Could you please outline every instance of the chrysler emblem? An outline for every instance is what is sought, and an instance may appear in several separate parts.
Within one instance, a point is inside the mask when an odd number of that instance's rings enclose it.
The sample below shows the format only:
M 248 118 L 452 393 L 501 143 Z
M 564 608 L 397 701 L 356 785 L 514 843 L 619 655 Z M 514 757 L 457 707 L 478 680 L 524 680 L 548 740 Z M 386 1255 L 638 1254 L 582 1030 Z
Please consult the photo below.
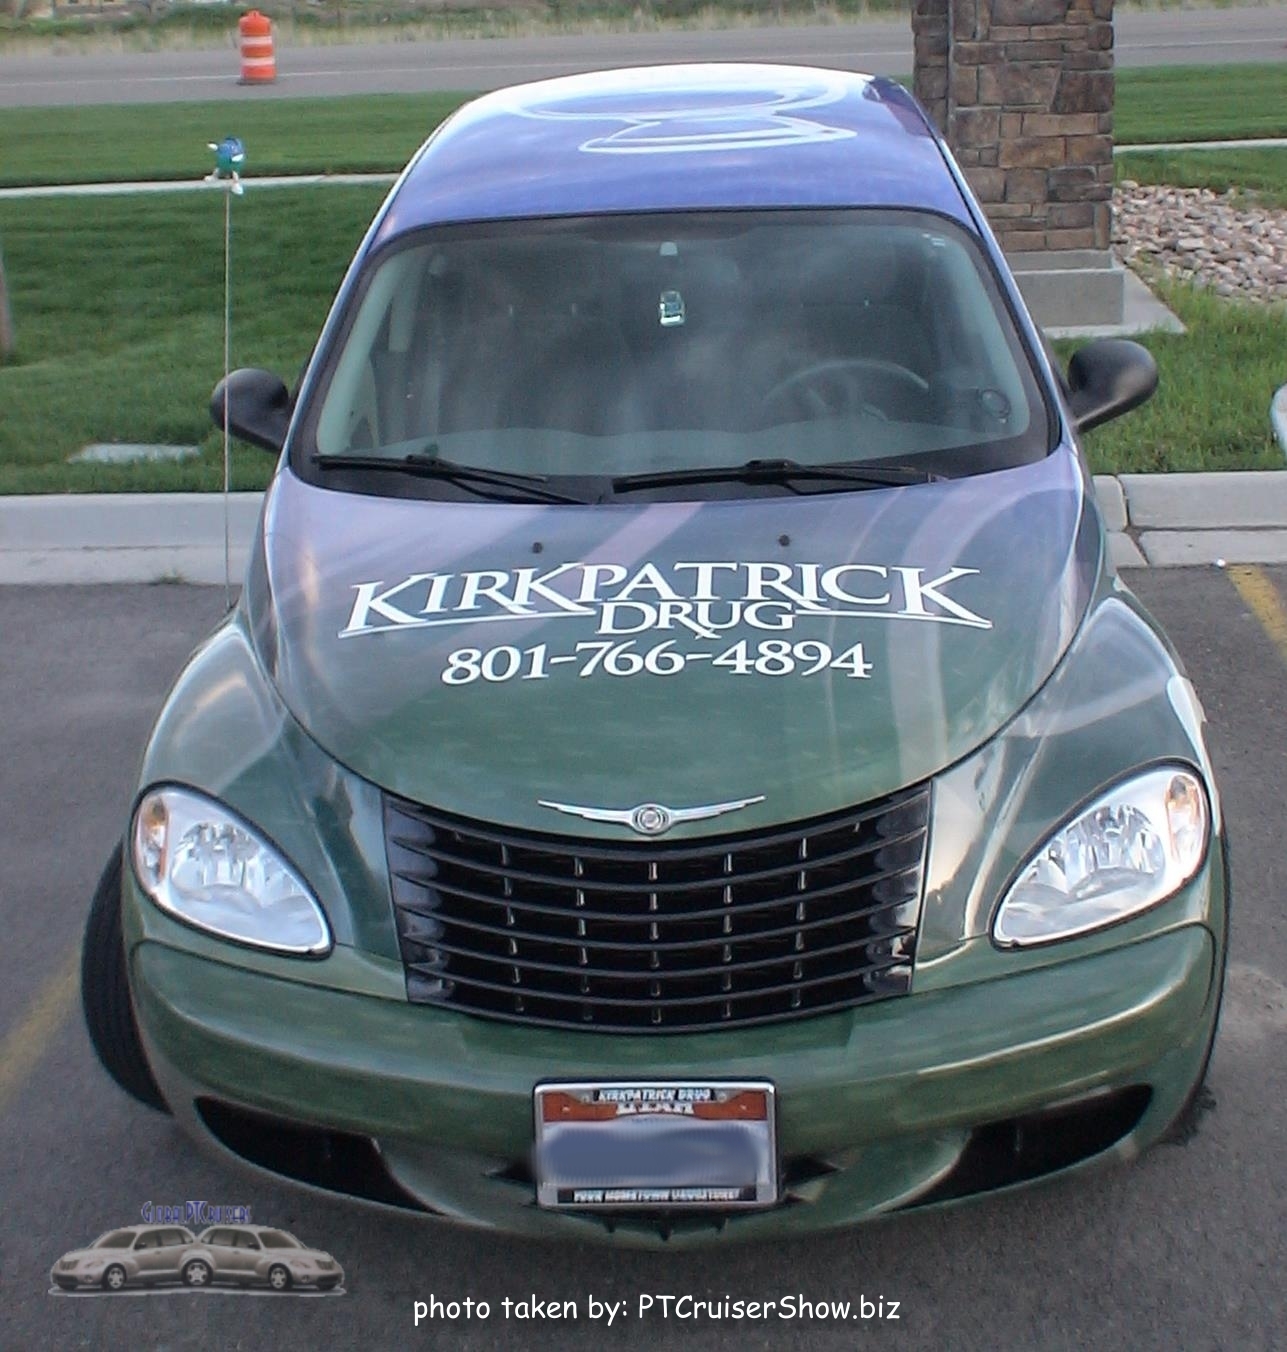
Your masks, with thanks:
M 651 837 L 661 836 L 675 824 L 721 816 L 764 801 L 763 794 L 749 798 L 686 808 L 671 808 L 655 803 L 644 803 L 632 808 L 618 809 L 568 804 L 538 799 L 538 805 L 593 821 L 625 825 L 639 834 Z

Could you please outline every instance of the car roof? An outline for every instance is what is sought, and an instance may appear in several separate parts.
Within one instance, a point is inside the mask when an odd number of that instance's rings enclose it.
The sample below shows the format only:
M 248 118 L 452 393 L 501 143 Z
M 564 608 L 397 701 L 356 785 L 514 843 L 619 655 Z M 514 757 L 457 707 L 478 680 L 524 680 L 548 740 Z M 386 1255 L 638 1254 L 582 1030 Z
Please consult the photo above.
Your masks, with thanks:
M 738 64 L 702 64 L 629 69 L 560 78 L 499 90 L 462 107 L 426 142 L 397 185 L 370 243 L 376 247 L 424 225 L 495 219 L 649 211 L 791 207 L 885 206 L 938 211 L 976 229 L 937 135 L 912 97 L 894 80 L 798 66 Z
M 92 1244 L 109 1235 L 124 1232 L 135 1235 L 160 1229 L 179 1229 L 193 1234 L 191 1227 L 177 1222 L 152 1222 L 150 1223 L 137 1223 L 130 1225 L 122 1225 L 111 1227 L 94 1237 Z
M 247 1231 L 258 1234 L 269 1231 L 293 1234 L 284 1227 L 273 1225 L 262 1225 L 239 1222 L 219 1222 L 206 1227 L 202 1230 L 203 1234 L 216 1229 L 231 1229 Z

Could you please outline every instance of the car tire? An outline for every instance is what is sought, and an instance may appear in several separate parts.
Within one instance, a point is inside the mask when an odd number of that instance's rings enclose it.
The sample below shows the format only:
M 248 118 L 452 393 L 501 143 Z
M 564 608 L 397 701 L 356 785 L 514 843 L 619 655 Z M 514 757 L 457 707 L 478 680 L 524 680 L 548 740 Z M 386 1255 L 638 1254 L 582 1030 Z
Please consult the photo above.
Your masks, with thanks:
M 274 1264 L 270 1269 L 267 1276 L 268 1284 L 273 1291 L 283 1292 L 289 1290 L 292 1283 L 290 1274 L 287 1268 L 280 1264 Z
M 122 848 L 114 850 L 102 873 L 93 898 L 83 940 L 81 968 L 82 1007 L 90 1039 L 100 1063 L 117 1085 L 139 1102 L 160 1112 L 169 1112 L 147 1062 L 136 1023 L 128 982 L 121 918 Z
M 194 1259 L 185 1264 L 182 1270 L 182 1280 L 185 1286 L 193 1288 L 201 1288 L 208 1287 L 211 1283 L 213 1274 L 210 1265 L 202 1259 Z
M 104 1271 L 101 1281 L 102 1288 L 110 1292 L 116 1292 L 121 1290 L 126 1286 L 128 1279 L 126 1271 L 120 1264 L 112 1264 Z

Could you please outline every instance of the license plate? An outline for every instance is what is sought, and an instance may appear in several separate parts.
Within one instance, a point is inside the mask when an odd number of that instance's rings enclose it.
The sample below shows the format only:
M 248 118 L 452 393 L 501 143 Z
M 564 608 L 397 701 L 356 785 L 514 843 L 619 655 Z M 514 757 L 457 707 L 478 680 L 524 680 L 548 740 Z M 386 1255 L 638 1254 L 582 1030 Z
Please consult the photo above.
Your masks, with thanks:
M 538 1205 L 551 1208 L 610 1209 L 739 1208 L 769 1206 L 777 1201 L 777 1160 L 773 1085 L 766 1082 L 649 1082 L 554 1083 L 539 1085 L 535 1091 L 535 1152 Z

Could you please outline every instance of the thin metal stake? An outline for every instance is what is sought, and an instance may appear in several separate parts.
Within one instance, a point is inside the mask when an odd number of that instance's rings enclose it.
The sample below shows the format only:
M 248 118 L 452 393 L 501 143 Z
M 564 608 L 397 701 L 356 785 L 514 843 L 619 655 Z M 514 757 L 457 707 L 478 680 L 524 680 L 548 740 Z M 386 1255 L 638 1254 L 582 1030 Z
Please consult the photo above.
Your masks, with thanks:
M 228 426 L 229 401 L 228 380 L 230 365 L 231 280 L 230 275 L 231 191 L 225 188 L 225 238 L 224 261 L 225 283 L 224 332 L 223 435 L 223 493 L 225 580 L 225 599 L 228 610 L 232 609 L 231 582 L 230 519 L 230 483 L 231 477 L 230 436 Z

